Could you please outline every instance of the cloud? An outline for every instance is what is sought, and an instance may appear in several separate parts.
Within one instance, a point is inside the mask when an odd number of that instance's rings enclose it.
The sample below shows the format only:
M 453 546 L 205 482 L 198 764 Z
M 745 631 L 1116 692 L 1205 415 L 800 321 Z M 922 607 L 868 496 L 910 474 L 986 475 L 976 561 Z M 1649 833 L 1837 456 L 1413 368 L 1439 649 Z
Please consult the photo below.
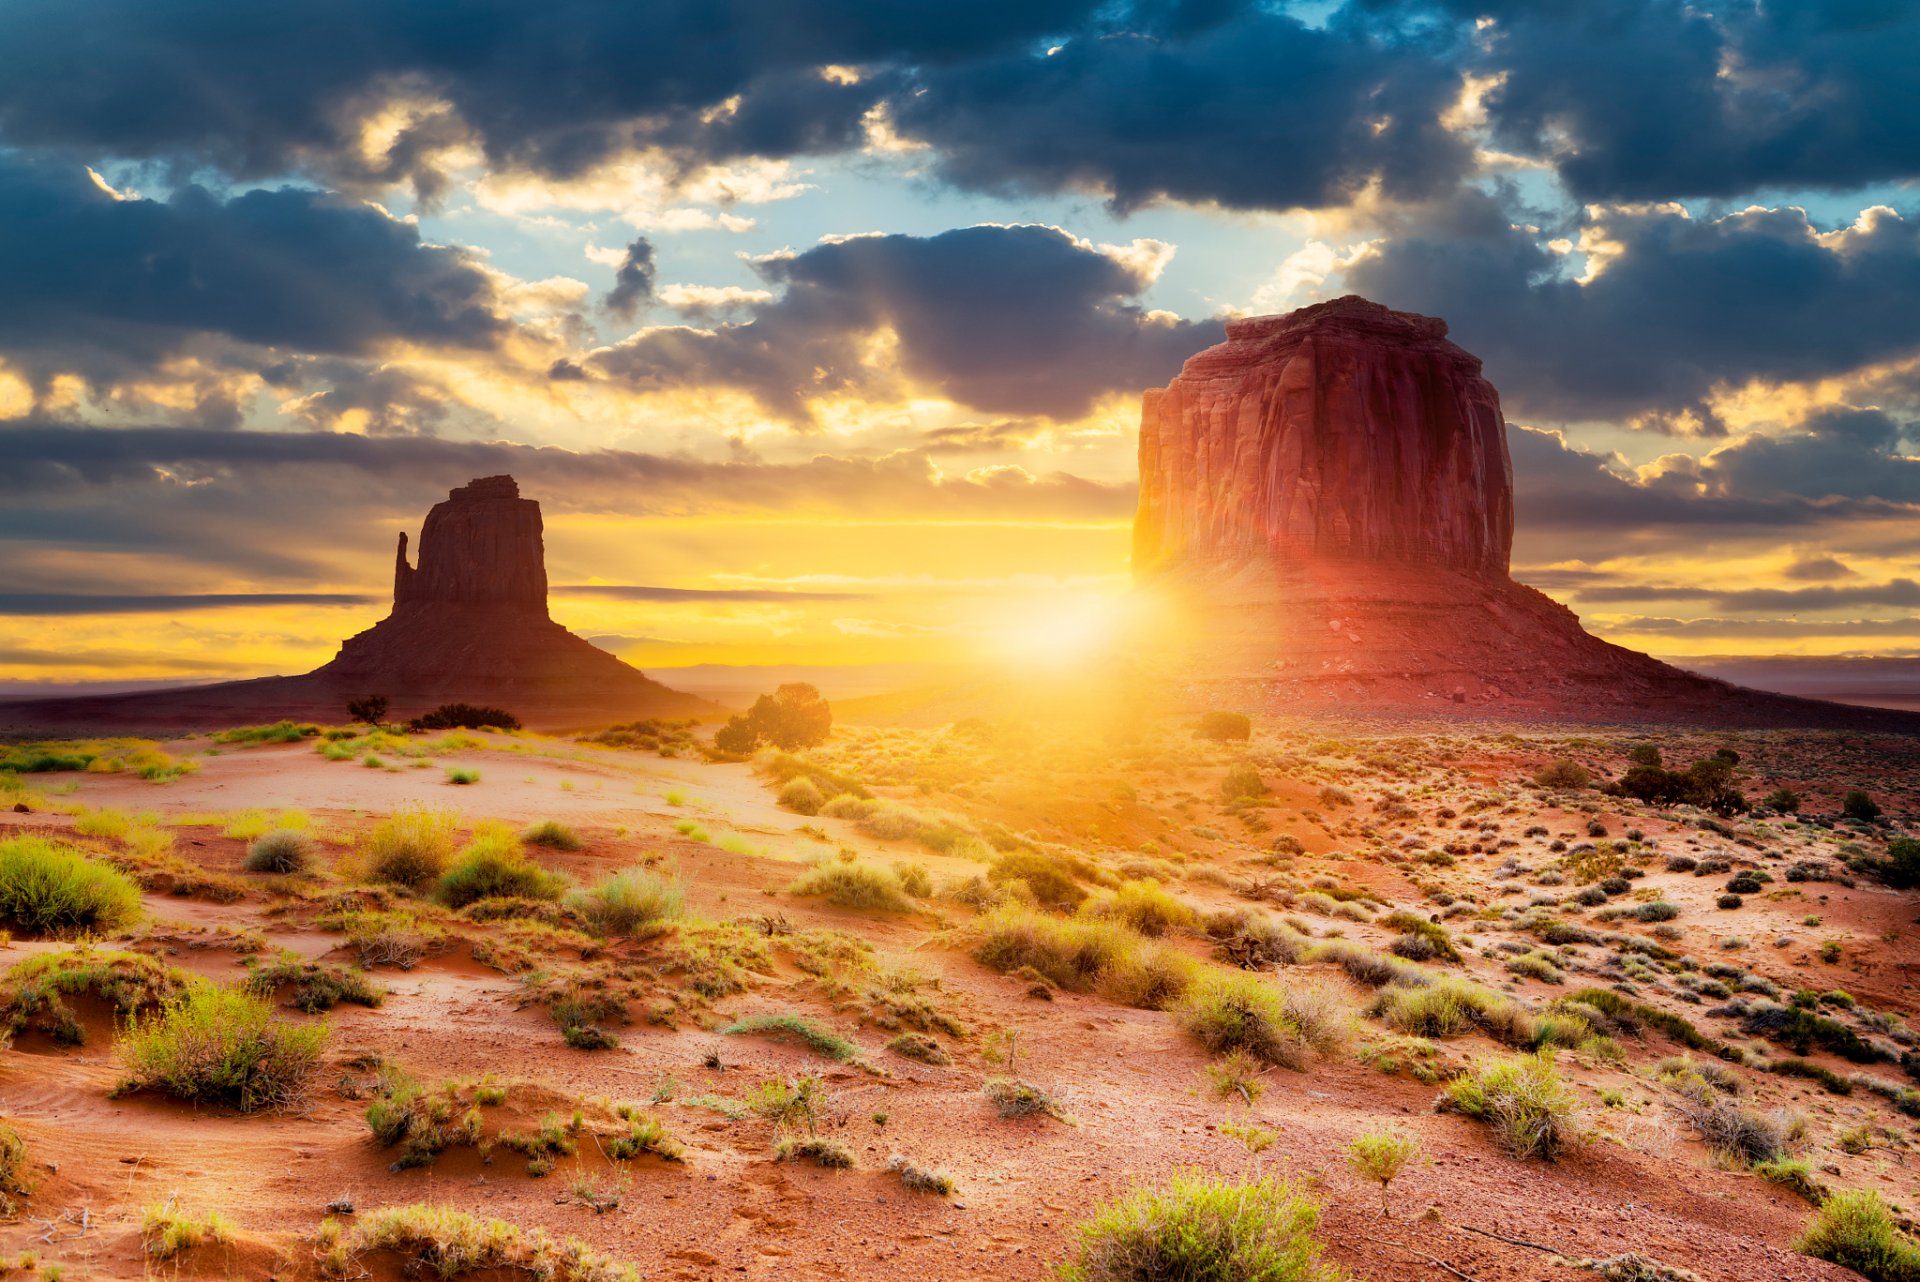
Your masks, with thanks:
M 1491 197 L 1470 196 L 1444 234 L 1422 229 L 1384 242 L 1347 272 L 1347 286 L 1389 305 L 1446 317 L 1456 340 L 1483 358 L 1513 417 L 1563 422 L 1648 417 L 1653 425 L 1672 427 L 1690 416 L 1695 430 L 1718 431 L 1709 400 L 1715 390 L 1756 380 L 1779 383 L 1839 376 L 1873 364 L 1920 354 L 1920 311 L 1910 304 L 1920 286 L 1920 224 L 1881 208 L 1867 210 L 1853 226 L 1822 233 L 1800 208 L 1753 208 L 1710 218 L 1694 218 L 1677 205 L 1588 209 L 1576 231 L 1590 252 L 1585 283 L 1568 272 L 1565 261 Z
M 643 237 L 635 240 L 628 246 L 616 270 L 615 284 L 603 300 L 607 310 L 619 317 L 631 319 L 639 308 L 653 299 L 656 271 L 653 246 Z
M 919 73 L 914 90 L 891 101 L 889 120 L 901 134 L 933 145 L 938 175 L 958 186 L 1002 193 L 1091 190 L 1122 211 L 1164 199 L 1255 210 L 1343 205 L 1372 183 L 1390 197 L 1418 198 L 1448 188 L 1472 167 L 1470 146 L 1439 123 L 1461 88 L 1460 73 L 1422 47 L 1339 22 L 1314 27 L 1276 8 L 1251 6 L 1179 36 L 1138 24 L 1080 32 L 1049 47 L 1035 47 Z
M 930 392 L 975 410 L 1066 419 L 1086 413 L 1100 395 L 1164 382 L 1186 357 L 1223 336 L 1220 322 L 1187 322 L 1147 309 L 1137 301 L 1165 260 L 1162 246 L 1100 247 L 1048 226 L 978 225 L 929 236 L 879 235 L 829 239 L 807 250 L 755 259 L 755 270 L 780 296 L 748 307 L 749 319 L 708 329 L 657 326 L 590 354 L 582 365 L 643 390 L 719 384 L 748 392 L 770 412 L 800 424 L 810 420 L 809 398 Z M 876 343 L 898 349 L 877 358 Z
M 736 601 L 769 602 L 801 600 L 814 601 L 838 601 L 862 599 L 869 593 L 796 591 L 773 589 L 695 589 L 640 585 L 594 585 L 561 585 L 551 588 L 552 594 L 625 601 L 671 602 L 694 601 Z
M 171 613 L 253 606 L 360 606 L 383 603 L 380 598 L 357 594 L 335 593 L 231 593 L 132 595 L 0 592 L 0 616 L 25 616 L 32 617 L 142 613 Z

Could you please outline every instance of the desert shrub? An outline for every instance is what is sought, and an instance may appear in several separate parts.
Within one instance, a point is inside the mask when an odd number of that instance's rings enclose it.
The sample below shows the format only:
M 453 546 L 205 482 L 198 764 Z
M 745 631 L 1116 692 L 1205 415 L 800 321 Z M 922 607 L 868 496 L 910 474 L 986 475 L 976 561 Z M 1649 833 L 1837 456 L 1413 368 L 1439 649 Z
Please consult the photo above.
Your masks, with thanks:
M 132 924 L 140 915 L 140 892 L 133 882 L 111 867 L 89 859 L 77 849 L 31 834 L 0 841 L 0 925 L 21 935 L 59 938 L 116 932 Z
M 993 1106 L 1000 1117 L 1008 1119 L 1043 1116 L 1049 1116 L 1059 1120 L 1068 1120 L 1068 1116 L 1061 1104 L 1048 1090 L 1037 1084 L 1010 1076 L 994 1076 L 982 1083 L 982 1093 Z
M 1136 933 L 1122 926 L 1080 918 L 1064 920 L 1027 908 L 1011 906 L 994 910 L 973 924 L 975 959 L 1006 974 L 1030 967 L 1054 985 L 1077 991 L 1091 990 L 1102 976 L 1137 949 L 1143 942 Z
M 0 1217 L 11 1217 L 17 1210 L 16 1197 L 26 1191 L 25 1181 L 28 1151 L 25 1143 L 14 1128 L 0 1123 Z
M 349 1230 L 334 1220 L 323 1221 L 318 1240 L 321 1274 L 337 1279 L 367 1276 L 369 1271 L 359 1258 L 368 1252 L 385 1251 L 400 1257 L 399 1275 L 431 1275 L 443 1280 L 469 1273 L 491 1272 L 493 1276 L 522 1276 L 548 1282 L 641 1282 L 639 1270 L 601 1255 L 576 1240 L 557 1241 L 540 1232 L 529 1232 L 499 1220 L 485 1221 L 452 1207 L 416 1204 L 380 1207 L 360 1217 Z
M 813 1051 L 838 1062 L 846 1062 L 856 1057 L 859 1048 L 851 1041 L 815 1022 L 795 1014 L 774 1014 L 744 1017 L 721 1029 L 725 1035 L 763 1035 L 781 1039 L 788 1037 L 796 1038 Z
M 1842 814 L 1844 818 L 1870 823 L 1875 821 L 1881 816 L 1881 807 L 1863 790 L 1854 789 L 1845 793 L 1842 802 Z
M 908 895 L 918 899 L 930 898 L 933 894 L 933 886 L 931 878 L 924 866 L 917 863 L 903 862 L 893 865 L 893 872 Z
M 250 991 L 263 996 L 271 995 L 284 988 L 289 990 L 287 1005 L 308 1014 L 326 1011 L 343 1002 L 377 1008 L 385 999 L 386 989 L 362 972 L 322 962 L 310 962 L 291 952 L 283 952 L 277 957 L 265 960 L 247 959 L 249 973 L 246 984 Z
M 142 1210 L 141 1237 L 145 1254 L 153 1260 L 170 1260 L 201 1245 L 232 1243 L 235 1231 L 231 1222 L 217 1210 L 196 1216 L 181 1209 L 171 1197 L 166 1202 L 151 1204 Z
M 1553 1161 L 1579 1138 L 1576 1099 L 1555 1068 L 1552 1050 L 1542 1050 L 1533 1054 L 1505 1057 L 1456 1079 L 1440 1099 L 1443 1106 L 1491 1125 L 1500 1146 L 1516 1157 Z
M 1144 936 L 1158 937 L 1170 929 L 1189 927 L 1194 924 L 1195 914 L 1189 906 L 1150 880 L 1133 880 L 1122 883 L 1110 898 L 1083 904 L 1081 912 L 1096 917 L 1121 921 Z
M 1426 972 L 1386 954 L 1342 940 L 1332 940 L 1315 945 L 1305 953 L 1304 959 L 1309 962 L 1331 962 L 1339 966 L 1356 982 L 1375 988 L 1391 984 L 1418 986 L 1428 984 L 1432 978 Z
M 1889 1209 L 1877 1193 L 1870 1190 L 1844 1190 L 1831 1195 L 1815 1214 L 1796 1246 L 1802 1253 L 1846 1267 L 1874 1282 L 1920 1282 L 1920 1244 L 1898 1228 Z
M 1195 724 L 1193 732 L 1197 738 L 1219 741 L 1247 741 L 1251 736 L 1251 720 L 1246 715 L 1223 711 L 1211 711 L 1201 715 Z
M 577 889 L 567 895 L 566 904 L 581 914 L 592 930 L 601 935 L 641 936 L 654 933 L 682 915 L 685 897 L 677 880 L 645 868 L 633 867 L 614 874 L 590 887 Z
M 1334 1050 L 1346 1037 L 1347 1012 L 1328 990 L 1305 986 L 1283 988 L 1257 976 L 1243 972 L 1211 970 L 1198 976 L 1175 1014 L 1184 1029 L 1210 1051 L 1219 1055 L 1241 1049 L 1270 1064 L 1293 1069 L 1304 1068 L 1313 1053 Z
M 506 730 L 519 730 L 522 722 L 513 714 L 497 707 L 456 702 L 441 705 L 413 719 L 408 726 L 415 731 L 424 731 L 469 728 L 488 728 Z
M 376 726 L 383 722 L 390 707 L 389 699 L 385 696 L 376 694 L 348 700 L 345 706 L 349 717 L 352 721 Z
M 186 974 L 144 954 L 83 946 L 29 956 L 10 967 L 0 979 L 0 1050 L 22 1033 L 38 1033 L 64 1044 L 79 1045 L 85 1041 L 85 1029 L 69 1000 L 83 996 L 105 1003 L 121 1018 L 155 1007 L 181 994 L 191 981 Z
M 291 1106 L 300 1099 L 328 1038 L 324 1023 L 294 1023 L 278 1018 L 270 1002 L 243 989 L 200 983 L 148 1013 L 132 1015 L 118 1046 L 127 1073 L 120 1090 L 155 1089 L 187 1101 L 233 1107 L 243 1112 Z
M 525 844 L 563 851 L 572 851 L 581 849 L 584 843 L 573 829 L 557 821 L 549 819 L 535 822 L 521 831 L 520 838 Z
M 449 783 L 455 785 L 470 785 L 478 782 L 481 777 L 480 773 L 477 769 L 465 767 L 450 767 L 445 771 Z
M 1410 1137 L 1387 1131 L 1365 1133 L 1355 1138 L 1347 1147 L 1349 1164 L 1360 1177 L 1381 1184 L 1383 1215 L 1390 1215 L 1389 1185 L 1418 1153 L 1418 1143 Z
M 955 1183 L 951 1176 L 939 1170 L 922 1167 L 899 1154 L 889 1157 L 887 1169 L 899 1177 L 903 1186 L 910 1191 L 935 1193 L 944 1197 L 954 1193 Z
M 1441 1038 L 1452 1037 L 1477 1029 L 1511 1045 L 1531 1045 L 1536 1033 L 1535 1020 L 1519 1002 L 1459 976 L 1443 976 L 1424 986 L 1395 985 L 1382 989 L 1368 1010 L 1398 1031 L 1415 1036 Z
M 857 1164 L 852 1150 L 839 1141 L 819 1136 L 787 1136 L 776 1141 L 775 1152 L 777 1161 L 809 1161 L 826 1169 L 851 1169 Z
M 1196 1170 L 1179 1170 L 1160 1186 L 1141 1185 L 1104 1207 L 1077 1228 L 1072 1257 L 1058 1271 L 1060 1282 L 1325 1282 L 1339 1282 L 1340 1272 L 1322 1260 L 1318 1205 L 1286 1181 L 1267 1177 L 1243 1183 Z
M 1669 921 L 1677 917 L 1680 912 L 1679 907 L 1666 900 L 1654 900 L 1640 905 L 1632 911 L 1632 915 L 1638 920 L 1649 923 Z
M 1711 1151 L 1744 1166 L 1775 1160 L 1785 1155 L 1788 1129 L 1780 1117 L 1768 1117 L 1743 1109 L 1735 1102 L 1709 1089 L 1689 1088 L 1682 1082 L 1674 1109 L 1694 1128 Z
M 1076 879 L 1073 870 L 1063 859 L 1033 849 L 1019 849 L 1002 853 L 988 869 L 987 878 L 997 885 L 1016 880 L 1023 882 L 1037 901 L 1047 906 L 1066 909 L 1076 908 L 1088 895 Z
M 1139 1009 L 1165 1010 L 1172 1006 L 1187 993 L 1200 970 L 1199 964 L 1178 949 L 1166 945 L 1149 944 L 1126 952 L 1112 962 L 1099 978 L 1098 991 L 1110 1000 Z
M 439 880 L 435 894 L 448 907 L 460 908 L 482 899 L 509 897 L 539 900 L 557 900 L 566 887 L 566 878 L 533 862 L 523 851 L 519 838 L 502 824 L 482 825 Z
M 1894 837 L 1887 842 L 1885 859 L 1868 861 L 1868 869 L 1893 888 L 1908 889 L 1920 886 L 1920 839 L 1908 837 Z
M 1512 958 L 1506 964 L 1506 969 L 1515 974 L 1553 984 L 1562 983 L 1562 973 L 1551 955 L 1540 951 L 1532 951 Z
M 906 1058 L 937 1066 L 950 1064 L 950 1058 L 934 1038 L 928 1035 L 908 1032 L 897 1035 L 886 1043 L 887 1049 Z
M 1565 758 L 1557 758 L 1534 774 L 1533 781 L 1539 787 L 1560 790 L 1575 790 L 1587 787 L 1592 782 L 1592 772 L 1584 766 Z
M 375 879 L 418 890 L 441 876 L 453 851 L 456 818 L 451 812 L 421 808 L 400 810 L 380 820 L 365 837 L 361 849 L 369 875 Z
M 247 871 L 278 874 L 292 874 L 306 871 L 310 868 L 313 857 L 313 843 L 311 838 L 303 832 L 284 828 L 271 831 L 254 840 L 250 846 L 244 864 Z
M 826 800 L 818 786 L 806 775 L 796 775 L 784 784 L 777 795 L 777 802 L 781 807 L 802 815 L 813 816 L 819 813 Z
M 1767 1182 L 1791 1191 L 1818 1207 L 1827 1198 L 1827 1191 L 1813 1176 L 1810 1164 L 1803 1159 L 1779 1157 L 1755 1163 L 1752 1169 L 1754 1174 Z
M 1264 782 L 1257 767 L 1250 762 L 1240 761 L 1230 766 L 1222 779 L 1220 794 L 1225 801 L 1232 801 L 1258 798 L 1268 795 L 1271 790 Z
M 891 870 L 867 863 L 848 863 L 835 860 L 819 864 L 788 886 L 790 893 L 803 896 L 820 896 L 838 907 L 902 912 L 914 910 L 915 904 Z
M 1209 915 L 1205 923 L 1207 934 L 1215 940 L 1215 952 L 1223 959 L 1244 969 L 1262 969 L 1272 965 L 1291 964 L 1299 960 L 1306 946 L 1307 938 L 1266 914 L 1239 909 Z
M 1431 946 L 1432 954 L 1450 962 L 1459 963 L 1462 959 L 1447 930 L 1439 924 L 1405 911 L 1395 911 L 1381 920 L 1382 925 L 1403 935 L 1415 936 L 1423 939 Z

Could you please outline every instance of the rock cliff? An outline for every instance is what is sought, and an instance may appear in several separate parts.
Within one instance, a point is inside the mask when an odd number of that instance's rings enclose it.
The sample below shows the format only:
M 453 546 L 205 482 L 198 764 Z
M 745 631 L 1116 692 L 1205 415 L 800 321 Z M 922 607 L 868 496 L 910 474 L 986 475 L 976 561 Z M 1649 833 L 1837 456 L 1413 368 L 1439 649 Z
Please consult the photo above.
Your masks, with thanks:
M 1191 700 L 1290 711 L 1477 713 L 1562 719 L 1801 725 L 1913 724 L 1911 718 L 1766 694 L 1699 677 L 1593 637 L 1567 608 L 1508 576 L 1514 516 L 1511 468 L 1498 396 L 1473 356 L 1448 340 L 1446 323 L 1349 296 L 1284 315 L 1230 321 L 1226 341 L 1191 358 L 1168 387 L 1145 393 L 1140 440 L 1140 496 L 1134 531 L 1134 573 L 1143 592 L 1163 599 L 1176 626 L 1164 652 Z

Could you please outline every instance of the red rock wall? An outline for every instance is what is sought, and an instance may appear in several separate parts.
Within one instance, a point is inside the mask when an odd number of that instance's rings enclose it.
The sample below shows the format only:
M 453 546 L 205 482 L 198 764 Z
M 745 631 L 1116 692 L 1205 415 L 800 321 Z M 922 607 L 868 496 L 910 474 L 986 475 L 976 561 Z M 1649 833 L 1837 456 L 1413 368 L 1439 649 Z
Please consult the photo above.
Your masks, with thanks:
M 421 529 L 418 567 L 406 565 L 406 537 L 402 533 L 396 568 L 395 609 L 426 604 L 511 606 L 546 613 L 547 590 L 540 509 L 536 501 L 519 497 L 517 485 L 510 476 L 482 478 L 451 491 L 447 500 L 433 506 Z
M 1239 563 L 1355 560 L 1433 566 L 1478 575 L 1507 574 L 1513 525 L 1511 468 L 1497 392 L 1480 374 L 1481 361 L 1445 339 L 1446 323 L 1347 297 L 1285 315 L 1230 321 L 1227 341 L 1191 358 L 1167 389 L 1146 392 L 1139 450 L 1141 487 L 1134 546 L 1135 575 Z

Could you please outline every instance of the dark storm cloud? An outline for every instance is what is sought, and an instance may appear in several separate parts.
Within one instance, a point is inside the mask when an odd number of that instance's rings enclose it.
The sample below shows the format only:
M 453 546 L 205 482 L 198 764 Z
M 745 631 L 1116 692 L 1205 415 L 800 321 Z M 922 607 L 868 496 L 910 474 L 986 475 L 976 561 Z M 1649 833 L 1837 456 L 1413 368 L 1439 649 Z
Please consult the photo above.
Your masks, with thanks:
M 1342 205 L 1373 178 L 1390 197 L 1421 197 L 1448 187 L 1470 168 L 1470 148 L 1438 123 L 1462 87 L 1458 71 L 1421 49 L 1395 45 L 1338 24 L 1315 29 L 1283 13 L 1253 9 L 1180 41 L 1141 31 L 1081 34 L 1050 50 L 1031 48 L 922 75 L 915 92 L 893 100 L 892 112 L 901 131 L 935 146 L 939 174 L 956 185 L 998 192 L 1094 190 L 1122 211 L 1163 199 L 1247 209 Z
M 647 239 L 643 237 L 635 240 L 627 247 L 623 260 L 616 271 L 614 287 L 605 295 L 604 306 L 614 315 L 630 320 L 641 306 L 653 299 L 657 271 L 653 247 Z
M 505 332 L 490 280 L 461 251 L 422 244 L 417 229 L 366 206 L 304 189 L 259 190 L 226 199 L 189 185 L 167 200 L 119 199 L 97 187 L 81 166 L 32 163 L 0 155 L 0 351 L 29 370 L 53 369 L 109 376 L 128 370 L 137 372 L 208 337 L 249 345 L 344 355 L 367 354 L 394 340 L 478 349 L 492 346 Z
M 1888 213 L 1824 239 L 1800 209 L 1754 209 L 1714 219 L 1690 218 L 1669 207 L 1589 212 L 1568 237 L 1587 231 L 1612 246 L 1602 271 L 1583 286 L 1567 276 L 1564 260 L 1525 227 L 1513 228 L 1492 198 L 1473 196 L 1460 203 L 1483 206 L 1478 218 L 1456 217 L 1461 230 L 1441 237 L 1418 231 L 1388 242 L 1348 273 L 1348 286 L 1390 305 L 1447 317 L 1456 341 L 1483 357 L 1512 414 L 1523 419 L 1571 421 L 1648 416 L 1664 424 L 1691 411 L 1709 432 L 1717 428 L 1703 402 L 1715 385 L 1827 378 L 1920 351 L 1920 311 L 1911 304 L 1920 288 L 1920 223 Z
M 345 183 L 411 180 L 430 192 L 440 184 L 430 159 L 435 148 L 472 136 L 494 164 L 565 176 L 636 145 L 695 145 L 712 154 L 781 154 L 841 148 L 859 140 L 861 118 L 887 86 L 884 80 L 841 85 L 816 74 L 822 65 L 930 65 L 986 53 L 1084 23 L 1090 0 L 947 0 L 905 5 L 839 0 L 653 0 L 644 4 L 559 0 L 538 4 L 461 0 L 289 0 L 266 7 L 235 2 L 153 3 L 148 0 L 15 0 L 0 15 L 0 137 L 18 144 L 217 168 L 246 179 L 311 168 Z M 396 96 L 450 107 L 413 113 L 392 148 L 371 156 L 361 145 L 360 122 Z M 732 112 L 708 110 L 739 96 Z
M 1463 18 L 1493 10 L 1498 19 L 1483 66 L 1505 77 L 1485 99 L 1497 144 L 1551 160 L 1576 197 L 1587 200 L 1651 200 L 1690 196 L 1735 196 L 1765 187 L 1851 188 L 1920 174 L 1920 78 L 1912 73 L 1920 42 L 1920 5 L 1907 0 L 1735 0 L 1706 7 L 1675 0 L 1612 0 L 1600 3 L 1459 5 Z
M 752 308 L 750 320 L 709 330 L 659 327 L 592 355 L 591 366 L 643 389 L 716 384 L 747 390 L 771 412 L 802 423 L 806 397 L 863 391 L 885 394 L 867 357 L 868 341 L 885 329 L 898 336 L 898 365 L 907 376 L 961 404 L 984 411 L 1069 418 L 1085 412 L 1102 392 L 1133 390 L 1167 380 L 1187 356 L 1223 337 L 1222 323 L 1170 320 L 1151 315 L 1136 300 L 1151 282 L 1145 268 L 1080 242 L 1054 227 L 977 225 L 924 238 L 904 235 L 868 236 L 824 243 L 798 254 L 759 260 L 755 269 L 782 295 Z

